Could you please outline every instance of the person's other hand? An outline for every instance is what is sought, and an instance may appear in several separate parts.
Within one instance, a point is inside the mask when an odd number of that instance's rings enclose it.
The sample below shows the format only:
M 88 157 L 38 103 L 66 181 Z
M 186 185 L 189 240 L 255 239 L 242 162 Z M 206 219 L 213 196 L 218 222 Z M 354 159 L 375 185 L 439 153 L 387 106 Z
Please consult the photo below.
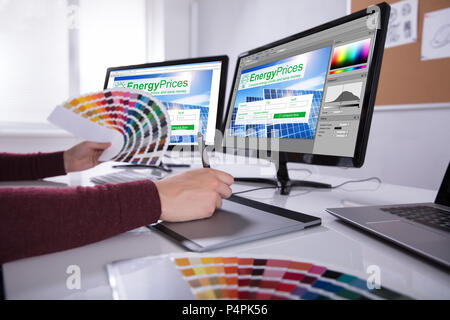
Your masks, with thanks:
M 199 169 L 193 170 L 155 182 L 157 188 L 159 193 L 161 204 L 161 220 L 176 222 L 192 220 L 210 217 L 214 213 L 215 209 L 222 207 L 222 198 L 227 198 L 231 196 L 232 192 L 230 185 L 234 183 L 234 178 L 227 173 L 212 169 Z
M 98 159 L 104 150 L 111 146 L 111 143 L 103 143 L 91 142 L 85 141 L 69 149 L 64 152 L 64 165 L 66 173 L 85 170 L 93 167 L 101 163 L 98 160 Z

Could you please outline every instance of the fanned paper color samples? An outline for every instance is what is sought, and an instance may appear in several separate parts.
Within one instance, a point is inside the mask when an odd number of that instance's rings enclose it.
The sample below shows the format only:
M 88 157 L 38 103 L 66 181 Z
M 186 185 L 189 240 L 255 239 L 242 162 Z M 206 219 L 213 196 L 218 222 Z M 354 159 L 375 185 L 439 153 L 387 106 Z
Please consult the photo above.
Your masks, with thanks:
M 170 119 L 166 109 L 155 97 L 137 90 L 114 88 L 72 99 L 55 108 L 48 118 L 50 122 L 85 140 L 100 142 L 111 142 L 111 147 L 104 151 L 99 159 L 101 162 L 109 160 L 139 164 L 147 164 L 158 165 L 169 144 L 171 131 Z
M 410 297 L 384 287 L 376 288 L 369 288 L 366 280 L 352 275 L 337 271 L 321 265 L 302 261 L 256 257 L 204 256 L 197 256 L 186 255 L 171 258 L 176 267 L 190 287 L 193 294 L 200 300 L 221 299 L 256 300 L 321 300 L 336 299 L 340 300 L 397 299 L 411 299 Z

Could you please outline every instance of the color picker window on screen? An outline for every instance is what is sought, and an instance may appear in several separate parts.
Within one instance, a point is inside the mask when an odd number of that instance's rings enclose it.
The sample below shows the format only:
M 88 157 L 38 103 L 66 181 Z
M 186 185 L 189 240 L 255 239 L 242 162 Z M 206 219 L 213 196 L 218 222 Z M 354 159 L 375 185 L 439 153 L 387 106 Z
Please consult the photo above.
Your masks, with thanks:
M 369 56 L 371 39 L 367 37 L 367 39 L 360 40 L 339 46 L 336 46 L 333 52 L 329 75 L 330 74 L 334 74 L 349 71 L 366 68 Z

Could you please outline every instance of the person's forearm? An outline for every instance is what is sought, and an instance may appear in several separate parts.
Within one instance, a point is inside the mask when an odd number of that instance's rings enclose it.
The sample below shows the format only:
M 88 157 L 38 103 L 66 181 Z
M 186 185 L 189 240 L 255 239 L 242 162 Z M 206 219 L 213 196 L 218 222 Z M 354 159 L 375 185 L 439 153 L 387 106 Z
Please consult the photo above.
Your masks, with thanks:
M 135 228 L 157 222 L 161 213 L 161 206 L 158 191 L 154 183 L 147 180 L 125 183 L 92 187 L 60 188 L 0 188 L 0 263 L 4 263 L 9 261 L 68 249 L 99 241 Z
M 62 175 L 66 174 L 64 166 L 63 152 L 55 152 L 51 153 L 18 154 L 4 153 L 0 153 L 0 181 L 29 180 L 33 180 L 48 177 Z

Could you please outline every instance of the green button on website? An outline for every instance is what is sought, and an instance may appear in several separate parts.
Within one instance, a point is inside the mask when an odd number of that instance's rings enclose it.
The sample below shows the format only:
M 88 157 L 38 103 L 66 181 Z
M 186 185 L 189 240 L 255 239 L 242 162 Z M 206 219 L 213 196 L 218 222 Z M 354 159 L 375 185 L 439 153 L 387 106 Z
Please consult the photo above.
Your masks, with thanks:
M 172 125 L 172 130 L 194 130 L 194 125 Z
M 293 112 L 289 113 L 278 113 L 274 114 L 273 118 L 275 119 L 286 118 L 301 118 L 305 117 L 306 113 L 307 112 Z

